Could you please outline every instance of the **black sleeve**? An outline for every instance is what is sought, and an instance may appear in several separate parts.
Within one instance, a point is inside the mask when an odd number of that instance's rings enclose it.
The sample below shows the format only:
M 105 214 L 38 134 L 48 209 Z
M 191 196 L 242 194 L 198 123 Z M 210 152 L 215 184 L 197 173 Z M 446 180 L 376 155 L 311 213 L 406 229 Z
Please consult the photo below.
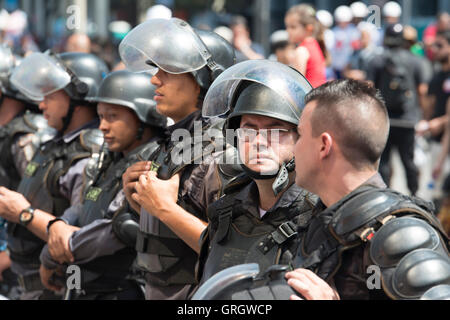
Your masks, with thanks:
M 428 95 L 433 96 L 433 95 L 435 96 L 437 95 L 439 90 L 438 85 L 438 80 L 436 76 L 432 78 L 429 84 Z

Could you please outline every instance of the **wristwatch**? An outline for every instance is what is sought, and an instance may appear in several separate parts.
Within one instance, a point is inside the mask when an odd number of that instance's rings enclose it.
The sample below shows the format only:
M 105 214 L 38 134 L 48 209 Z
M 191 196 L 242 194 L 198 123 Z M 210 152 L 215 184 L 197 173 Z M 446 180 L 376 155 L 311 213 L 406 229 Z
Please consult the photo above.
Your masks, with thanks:
M 19 217 L 19 221 L 22 226 L 26 227 L 30 224 L 34 217 L 35 208 L 34 210 L 32 207 L 28 207 L 30 208 L 25 209 L 20 213 Z

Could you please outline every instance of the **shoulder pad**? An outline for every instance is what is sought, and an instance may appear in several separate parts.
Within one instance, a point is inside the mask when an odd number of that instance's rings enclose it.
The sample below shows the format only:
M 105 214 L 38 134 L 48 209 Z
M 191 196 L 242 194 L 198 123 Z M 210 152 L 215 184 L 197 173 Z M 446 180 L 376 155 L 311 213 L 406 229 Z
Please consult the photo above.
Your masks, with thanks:
M 132 213 L 124 212 L 120 212 L 115 214 L 112 220 L 112 227 L 115 234 L 122 242 L 130 247 L 135 247 L 137 239 L 137 236 L 139 232 L 139 217 Z
M 97 129 L 86 129 L 88 130 L 83 130 L 80 135 L 80 142 L 84 149 L 89 151 L 92 152 L 99 153 L 100 149 L 101 149 L 104 142 L 104 136 L 101 130 Z
M 408 253 L 418 249 L 431 249 L 445 254 L 445 250 L 442 248 L 438 232 L 430 225 L 426 221 L 411 217 L 394 218 L 389 221 L 376 232 L 371 242 L 370 251 L 371 259 L 379 266 L 385 268 L 393 267 L 398 264 L 400 260 Z
M 395 299 L 418 299 L 424 295 L 428 290 L 439 285 L 450 284 L 450 260 L 448 255 L 442 255 L 435 251 L 428 249 L 419 249 L 411 252 L 401 259 L 397 267 L 392 272 L 392 269 L 382 272 L 383 280 L 383 288 L 389 295 Z
M 54 128 L 48 127 L 46 127 L 36 132 L 33 138 L 33 144 L 37 147 L 50 141 L 56 136 L 58 132 Z
M 392 208 L 400 203 L 401 199 L 396 195 L 390 193 L 383 189 L 372 188 L 367 191 L 358 194 L 338 208 L 331 223 L 336 233 L 340 236 L 344 235 L 350 232 L 354 231 L 368 223 L 372 220 L 385 213 L 389 213 Z
M 241 174 L 236 176 L 232 179 L 228 181 L 228 182 L 223 188 L 223 194 L 224 194 L 228 195 L 237 193 L 241 191 L 241 190 L 252 182 L 252 180 L 249 176 L 244 173 Z
M 421 298 L 421 300 L 450 300 L 450 285 L 446 284 L 442 284 L 444 285 L 439 285 L 432 288 L 427 291 Z
M 47 120 L 40 114 L 30 113 L 32 112 L 27 112 L 23 117 L 25 123 L 31 128 L 36 131 L 38 131 L 49 128 Z
M 371 188 L 356 195 L 339 207 L 331 222 L 337 235 L 341 236 L 355 231 L 361 227 L 375 223 L 377 218 L 382 218 L 389 215 L 417 215 L 426 218 L 431 224 L 435 225 L 433 216 L 423 200 L 419 204 L 415 198 L 411 198 L 389 189 Z
M 152 155 L 158 150 L 159 146 L 159 144 L 155 141 L 156 142 L 152 142 L 145 144 L 145 145 L 136 155 L 140 162 L 141 161 L 146 161 L 150 159 L 151 159 Z

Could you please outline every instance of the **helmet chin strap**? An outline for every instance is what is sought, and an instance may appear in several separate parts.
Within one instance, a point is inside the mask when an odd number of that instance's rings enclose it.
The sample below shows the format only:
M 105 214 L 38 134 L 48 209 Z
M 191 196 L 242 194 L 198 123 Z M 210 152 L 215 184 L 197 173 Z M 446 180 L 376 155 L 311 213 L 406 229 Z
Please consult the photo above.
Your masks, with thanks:
M 70 99 L 69 106 L 69 108 L 66 116 L 62 118 L 63 123 L 63 127 L 61 131 L 60 131 L 63 135 L 68 128 L 72 119 L 74 111 L 75 111 L 76 104 L 75 103 L 72 99 Z
M 141 140 L 143 139 L 144 129 L 144 125 L 142 122 L 140 126 L 138 129 L 138 131 L 136 139 L 140 141 Z
M 295 159 L 292 159 L 291 161 L 282 165 L 274 183 L 273 184 L 272 188 L 275 196 L 277 196 L 284 190 L 289 186 L 289 173 L 294 171 L 295 169 Z
M 257 172 L 250 169 L 242 164 L 241 166 L 246 173 L 253 179 L 258 180 L 268 180 L 276 178 L 272 186 L 273 191 L 275 196 L 277 196 L 289 186 L 289 174 L 295 170 L 295 159 L 293 159 L 287 163 L 283 163 L 283 164 L 277 174 L 272 175 L 268 175 Z

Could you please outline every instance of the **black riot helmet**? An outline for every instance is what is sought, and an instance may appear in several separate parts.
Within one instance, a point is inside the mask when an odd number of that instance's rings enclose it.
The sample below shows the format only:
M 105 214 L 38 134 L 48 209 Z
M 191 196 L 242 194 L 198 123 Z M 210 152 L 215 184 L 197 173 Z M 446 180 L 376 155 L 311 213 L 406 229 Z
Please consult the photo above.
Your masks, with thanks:
M 93 54 L 72 52 L 70 53 L 63 53 L 54 57 L 62 64 L 71 76 L 71 83 L 67 86 L 64 89 L 71 99 L 78 102 L 92 102 L 92 99 L 96 97 L 100 84 L 109 72 L 109 70 L 105 62 Z
M 219 68 L 216 70 L 211 70 L 210 67 L 206 66 L 197 71 L 192 72 L 193 75 L 200 87 L 204 90 L 205 94 L 215 79 L 225 70 L 229 67 L 235 64 L 236 60 L 235 56 L 235 52 L 232 46 L 223 38 L 214 32 L 196 29 L 195 31 L 211 54 L 214 62 Z
M 167 124 L 167 118 L 156 111 L 156 103 L 153 99 L 155 95 L 156 87 L 150 83 L 151 75 L 147 73 L 135 73 L 125 70 L 111 73 L 102 81 L 97 95 L 92 101 L 100 104 L 100 102 L 122 106 L 130 109 L 134 111 L 141 122 L 150 126 L 160 128 L 165 128 Z
M 129 69 L 136 72 L 154 71 L 161 69 L 168 73 L 175 74 L 191 73 L 205 94 L 212 83 L 222 72 L 235 63 L 235 53 L 233 47 L 223 38 L 213 32 L 194 29 L 186 22 L 177 18 L 167 19 L 151 19 L 139 25 L 128 34 L 121 43 L 119 49 L 120 55 L 123 61 Z
M 273 90 L 266 86 L 257 82 L 245 80 L 239 84 L 235 94 L 235 102 L 232 103 L 232 112 L 228 118 L 226 129 L 235 129 L 239 128 L 240 120 L 243 115 L 257 115 L 270 117 L 290 123 L 297 126 L 299 118 L 301 114 L 302 109 L 292 109 L 288 103 L 283 97 Z
M 313 88 L 300 72 L 283 64 L 266 60 L 250 60 L 238 64 L 228 69 L 218 77 L 209 90 L 206 96 L 203 107 L 203 116 L 212 120 L 221 117 L 226 117 L 227 121 L 225 125 L 225 137 L 229 137 L 229 129 L 236 130 L 240 125 L 240 120 L 243 115 L 258 115 L 273 118 L 287 122 L 297 126 L 304 107 L 304 98 Z M 289 172 L 295 171 L 295 161 L 293 159 L 287 163 L 282 164 L 277 174 L 270 175 L 254 172 L 242 165 L 247 174 L 255 179 L 271 179 L 276 178 L 273 188 L 276 196 L 289 185 Z M 237 147 L 237 141 L 227 141 Z
M 72 53 L 54 54 L 50 52 L 45 53 L 34 53 L 24 59 L 20 65 L 14 71 L 11 77 L 12 84 L 21 92 L 32 100 L 41 101 L 48 95 L 60 90 L 64 90 L 70 98 L 70 104 L 68 113 L 63 120 L 64 123 L 62 133 L 66 130 L 70 123 L 76 105 L 88 105 L 93 104 L 92 99 L 96 96 L 100 84 L 102 80 L 108 73 L 108 68 L 104 62 L 94 55 L 83 53 Z

